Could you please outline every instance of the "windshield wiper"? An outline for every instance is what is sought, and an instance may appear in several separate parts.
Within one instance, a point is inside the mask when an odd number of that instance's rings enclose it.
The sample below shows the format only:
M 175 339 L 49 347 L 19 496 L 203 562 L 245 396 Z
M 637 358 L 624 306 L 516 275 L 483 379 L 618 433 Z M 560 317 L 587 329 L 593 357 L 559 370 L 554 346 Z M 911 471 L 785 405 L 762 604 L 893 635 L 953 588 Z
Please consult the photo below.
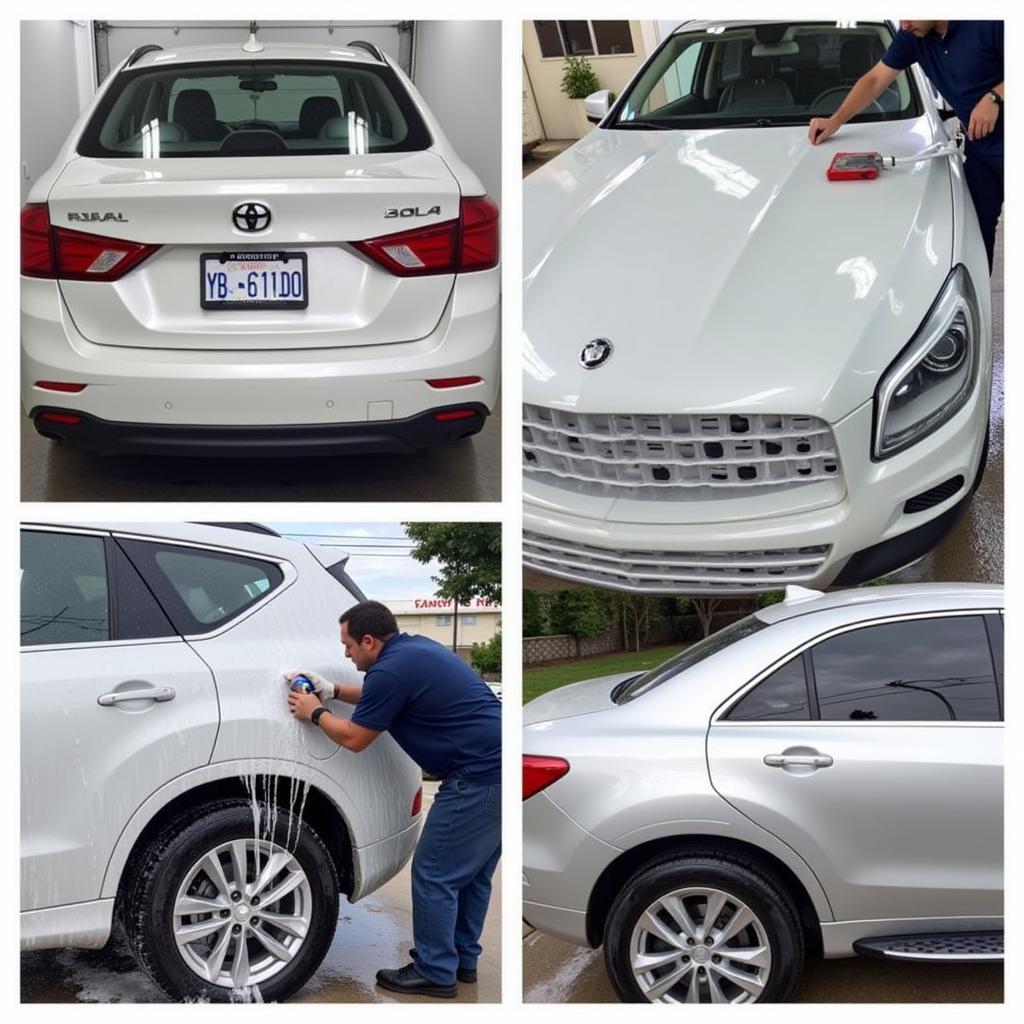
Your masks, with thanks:
M 638 119 L 617 122 L 610 127 L 614 130 L 619 129 L 664 130 L 675 130 L 678 126 L 661 121 L 653 121 Z

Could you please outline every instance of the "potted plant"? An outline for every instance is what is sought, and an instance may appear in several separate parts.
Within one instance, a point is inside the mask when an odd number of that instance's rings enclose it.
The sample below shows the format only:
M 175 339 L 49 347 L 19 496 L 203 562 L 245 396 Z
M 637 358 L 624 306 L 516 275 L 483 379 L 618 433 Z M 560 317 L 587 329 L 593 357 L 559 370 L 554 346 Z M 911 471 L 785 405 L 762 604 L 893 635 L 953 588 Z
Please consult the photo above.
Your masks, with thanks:
M 573 106 L 576 131 L 576 137 L 583 137 L 592 127 L 585 115 L 583 101 L 587 96 L 601 88 L 598 78 L 587 58 L 582 56 L 567 56 L 564 61 L 561 90 L 570 100 Z

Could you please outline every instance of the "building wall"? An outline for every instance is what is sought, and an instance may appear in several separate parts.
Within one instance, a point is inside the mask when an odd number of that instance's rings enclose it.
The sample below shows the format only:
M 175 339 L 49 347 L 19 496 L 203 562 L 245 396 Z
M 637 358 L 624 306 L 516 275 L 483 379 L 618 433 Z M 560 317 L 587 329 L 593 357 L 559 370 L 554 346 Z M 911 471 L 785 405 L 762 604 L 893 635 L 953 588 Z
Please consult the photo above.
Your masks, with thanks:
M 564 58 L 542 58 L 532 19 L 523 21 L 523 56 L 533 94 L 536 101 L 545 134 L 548 139 L 561 139 L 574 138 L 578 134 L 572 101 L 563 95 L 560 88 Z M 602 86 L 618 95 L 647 57 L 648 47 L 641 21 L 630 21 L 630 29 L 635 52 L 630 55 L 587 56 Z
M 420 614 L 396 614 L 396 619 L 402 631 L 426 636 L 448 646 L 451 646 L 453 629 L 450 612 L 425 612 Z M 467 623 L 465 615 L 460 612 L 459 616 L 458 645 L 469 647 L 474 643 L 483 643 L 491 639 L 499 629 L 500 613 L 475 613 L 475 624 Z M 438 625 L 438 618 L 445 618 L 444 624 Z

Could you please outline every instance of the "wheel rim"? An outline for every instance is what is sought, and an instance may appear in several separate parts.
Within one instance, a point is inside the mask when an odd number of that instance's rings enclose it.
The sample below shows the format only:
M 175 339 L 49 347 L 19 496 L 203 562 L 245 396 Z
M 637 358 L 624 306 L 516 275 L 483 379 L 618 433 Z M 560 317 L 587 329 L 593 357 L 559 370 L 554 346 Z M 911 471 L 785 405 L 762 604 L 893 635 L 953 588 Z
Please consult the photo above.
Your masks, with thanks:
M 226 988 L 243 988 L 263 983 L 283 971 L 296 957 L 310 928 L 312 912 L 312 891 L 307 876 L 292 853 L 270 841 L 251 838 L 229 841 L 210 850 L 191 866 L 177 892 L 173 909 L 172 926 L 177 948 L 187 966 L 206 983 Z
M 771 952 L 765 927 L 747 905 L 729 893 L 707 887 L 688 887 L 667 893 L 649 905 L 639 917 L 630 938 L 630 968 L 643 995 L 651 1002 L 685 1003 L 726 1002 L 755 1002 L 762 994 L 771 971 Z

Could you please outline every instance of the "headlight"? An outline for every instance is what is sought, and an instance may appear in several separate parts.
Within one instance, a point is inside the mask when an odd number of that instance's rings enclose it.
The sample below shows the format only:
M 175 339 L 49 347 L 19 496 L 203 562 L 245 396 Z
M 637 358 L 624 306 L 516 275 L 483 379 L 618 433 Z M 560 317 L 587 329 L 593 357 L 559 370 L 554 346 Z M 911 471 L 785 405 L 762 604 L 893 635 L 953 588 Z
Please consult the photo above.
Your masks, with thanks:
M 872 456 L 877 460 L 886 458 L 913 445 L 940 427 L 961 409 L 974 389 L 980 363 L 980 323 L 976 295 L 966 268 L 959 264 L 951 272 L 931 309 L 913 339 L 884 374 L 876 390 L 873 447 Z

